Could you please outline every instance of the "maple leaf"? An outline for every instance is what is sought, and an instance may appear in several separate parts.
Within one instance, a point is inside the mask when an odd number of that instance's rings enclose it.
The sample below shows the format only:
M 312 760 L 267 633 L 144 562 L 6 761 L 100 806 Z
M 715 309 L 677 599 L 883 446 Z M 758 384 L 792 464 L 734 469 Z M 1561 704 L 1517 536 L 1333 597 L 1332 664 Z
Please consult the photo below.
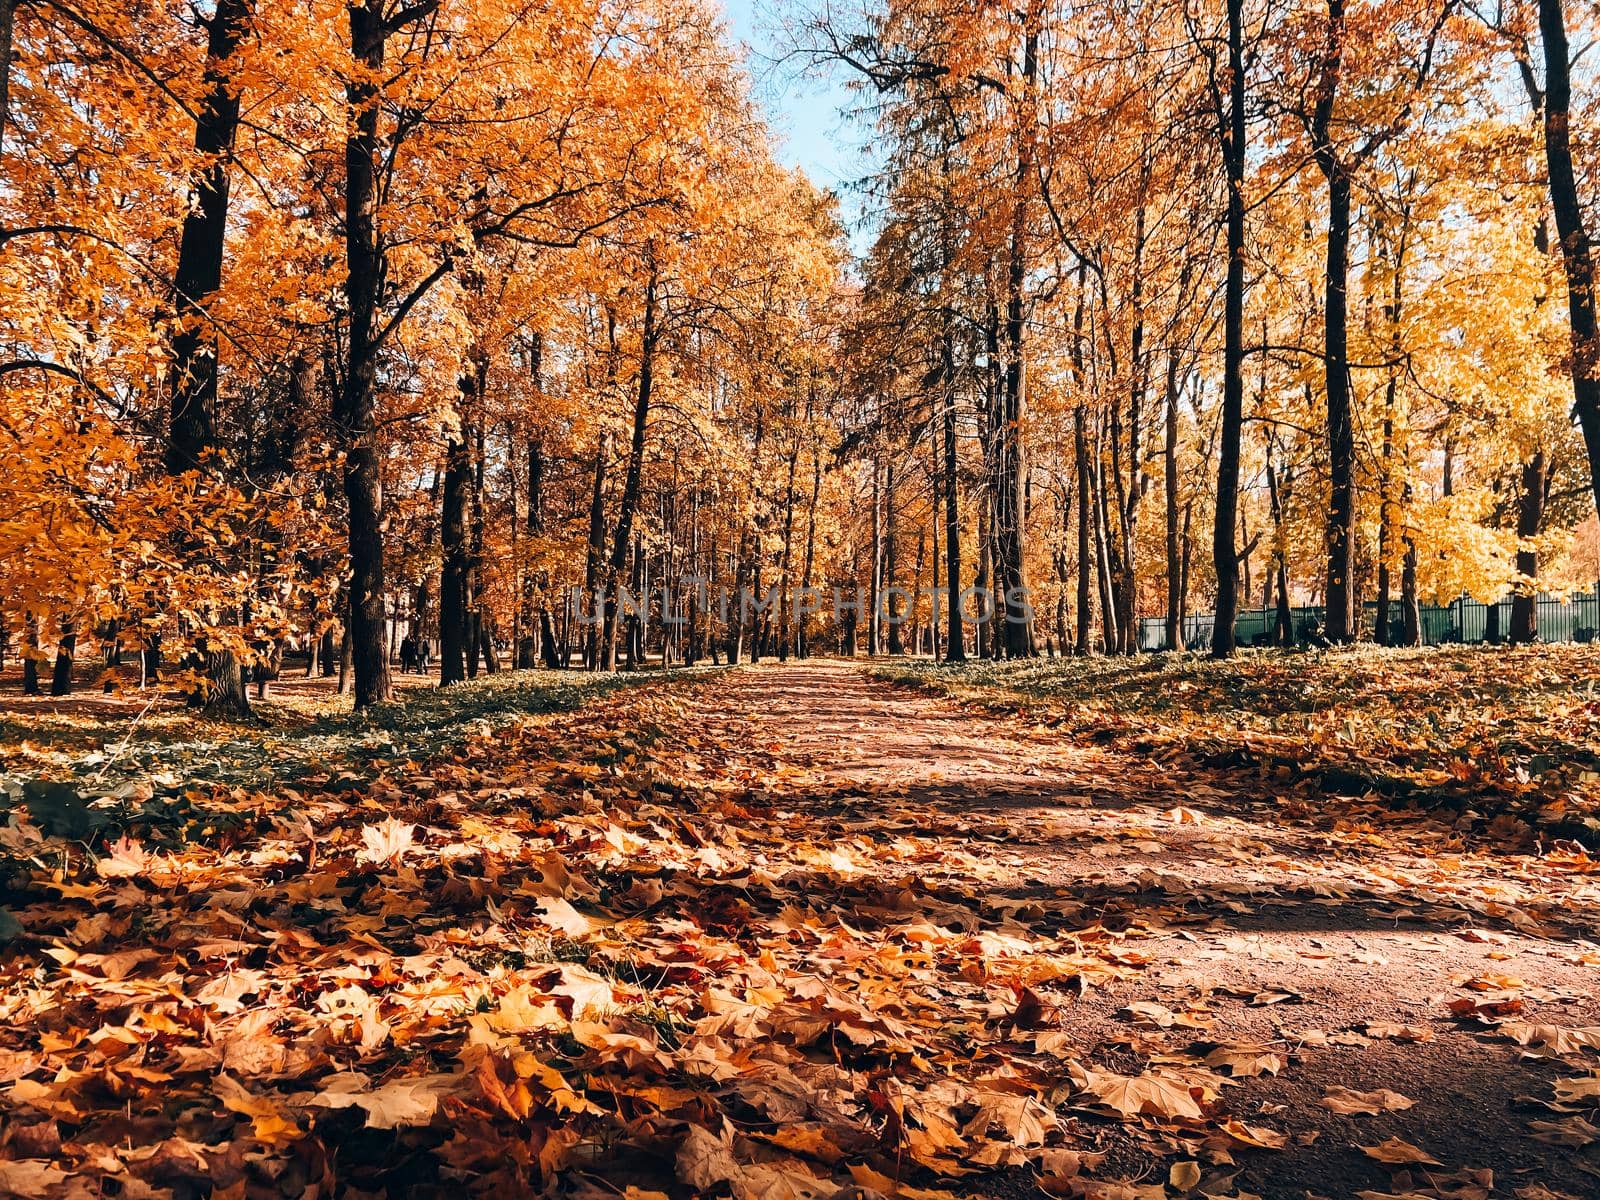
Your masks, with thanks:
M 310 1099 L 310 1103 L 331 1108 L 359 1107 L 366 1113 L 366 1123 L 370 1128 L 385 1129 L 429 1124 L 438 1108 L 440 1088 L 456 1083 L 456 1076 L 441 1075 L 396 1079 L 372 1089 L 368 1078 L 359 1072 L 347 1071 L 330 1076 L 322 1081 L 320 1090 Z
M 1126 1117 L 1148 1114 L 1167 1119 L 1200 1119 L 1204 1114 L 1187 1081 L 1156 1072 L 1131 1077 L 1108 1073 L 1091 1072 L 1083 1090 L 1098 1100 L 1100 1104 Z
M 43 1197 L 55 1194 L 55 1189 L 63 1186 L 70 1180 L 69 1172 L 63 1167 L 54 1163 L 33 1159 L 0 1162 L 0 1188 L 8 1195 L 19 1197 Z
M 587 936 L 595 930 L 596 923 L 581 913 L 562 897 L 541 897 L 538 902 L 541 920 L 547 925 L 570 937 L 578 938 Z
M 1600 1130 L 1581 1117 L 1576 1115 L 1557 1121 L 1534 1120 L 1528 1123 L 1534 1139 L 1551 1144 L 1576 1147 L 1586 1146 L 1600 1139 Z
M 1587 1101 L 1600 1101 L 1600 1075 L 1581 1078 L 1565 1078 L 1555 1080 L 1553 1084 L 1556 1099 L 1563 1103 L 1581 1103 Z
M 156 859 L 125 834 L 108 846 L 108 853 L 97 860 L 95 865 L 97 873 L 104 878 L 135 878 L 147 874 Z
M 367 825 L 362 828 L 363 849 L 357 855 L 358 861 L 381 865 L 397 865 L 412 846 L 415 833 L 414 825 L 394 817 L 390 817 L 375 825 Z
M 1380 1162 L 1393 1165 L 1418 1164 L 1439 1165 L 1437 1160 L 1419 1148 L 1396 1137 L 1391 1137 L 1376 1145 L 1359 1147 L 1364 1154 Z
M 1412 1042 L 1422 1042 L 1433 1041 L 1434 1031 L 1428 1027 L 1388 1022 L 1368 1022 L 1360 1027 L 1370 1037 Z
M 1528 1048 L 1528 1054 L 1547 1057 L 1572 1055 L 1585 1049 L 1600 1050 L 1600 1026 L 1578 1027 L 1564 1027 L 1551 1024 L 1539 1024 L 1520 1022 L 1502 1022 L 1494 1027 L 1493 1032 Z
M 1338 1085 L 1328 1087 L 1326 1095 L 1318 1102 L 1330 1111 L 1344 1115 L 1374 1115 L 1386 1111 L 1399 1111 L 1411 1108 L 1416 1102 L 1396 1092 L 1384 1089 L 1367 1092 L 1357 1091 Z
M 1275 1075 L 1282 1070 L 1286 1060 L 1282 1054 L 1261 1046 L 1249 1045 L 1217 1046 L 1207 1053 L 1203 1061 L 1209 1066 L 1228 1069 L 1233 1077 L 1253 1077 L 1263 1075 Z

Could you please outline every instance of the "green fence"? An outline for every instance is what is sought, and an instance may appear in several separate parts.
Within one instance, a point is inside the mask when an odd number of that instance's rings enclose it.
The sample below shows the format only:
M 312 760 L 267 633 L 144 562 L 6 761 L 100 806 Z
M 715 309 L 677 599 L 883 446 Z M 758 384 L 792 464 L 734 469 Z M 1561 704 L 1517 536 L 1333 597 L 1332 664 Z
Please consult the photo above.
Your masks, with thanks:
M 1420 609 L 1423 643 L 1430 645 L 1445 643 L 1477 643 L 1506 640 L 1510 630 L 1511 604 L 1509 597 L 1492 607 L 1498 611 L 1491 620 L 1491 606 L 1464 596 L 1445 606 L 1423 605 Z M 1587 642 L 1595 640 L 1600 626 L 1600 595 L 1575 594 L 1565 598 L 1542 594 L 1536 599 L 1538 640 L 1549 642 Z M 1274 608 L 1241 611 L 1235 622 L 1236 642 L 1242 646 L 1271 645 L 1278 614 Z M 1183 625 L 1184 645 L 1191 649 L 1208 649 L 1213 641 L 1214 617 L 1211 613 L 1186 616 Z M 1291 625 L 1294 641 L 1303 641 L 1312 626 L 1325 623 L 1325 609 L 1320 606 L 1293 607 Z M 1165 618 L 1145 617 L 1140 623 L 1140 648 L 1149 652 L 1167 649 Z M 1368 602 L 1363 609 L 1363 637 L 1374 640 L 1377 614 L 1376 602 Z M 1391 626 L 1398 641 L 1402 619 L 1397 602 L 1390 609 Z

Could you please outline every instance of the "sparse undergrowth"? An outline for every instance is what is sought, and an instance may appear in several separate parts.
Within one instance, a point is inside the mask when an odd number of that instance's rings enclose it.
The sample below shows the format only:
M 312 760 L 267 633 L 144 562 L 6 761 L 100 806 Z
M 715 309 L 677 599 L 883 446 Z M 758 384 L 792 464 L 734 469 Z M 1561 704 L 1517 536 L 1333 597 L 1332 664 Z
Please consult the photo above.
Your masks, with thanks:
M 0 762 L 8 772 L 44 778 L 115 783 L 155 775 L 174 780 L 261 785 L 288 781 L 336 764 L 343 770 L 436 756 L 471 733 L 486 733 L 521 716 L 576 710 L 584 702 L 633 683 L 704 674 L 704 667 L 688 673 L 594 673 L 539 670 L 502 672 L 448 688 L 425 686 L 409 688 L 397 699 L 360 714 L 351 711 L 349 697 L 280 696 L 255 704 L 256 721 L 211 720 L 161 697 L 146 711 L 80 714 L 45 711 L 0 716 Z
M 30 714 L 0 723 L 0 822 L 14 810 L 48 834 L 93 848 L 129 833 L 163 846 L 227 835 L 239 822 L 238 815 L 217 801 L 218 789 L 269 791 L 313 779 L 355 788 L 418 763 L 438 760 L 470 737 L 485 738 L 524 717 L 570 712 L 615 690 L 641 682 L 704 677 L 704 672 L 586 674 L 581 672 L 507 671 L 449 688 L 416 687 L 362 715 L 350 711 L 348 698 L 284 698 L 257 705 L 257 720 L 245 723 L 204 719 L 170 702 L 145 713 Z
M 1248 768 L 1273 781 L 1303 782 L 1346 794 L 1378 793 L 1392 798 L 1461 808 L 1516 834 L 1515 821 L 1600 844 L 1600 647 L 1563 645 L 1516 648 L 1450 647 L 1400 651 L 1371 647 L 1320 653 L 1244 652 L 1228 662 L 1187 654 L 981 662 L 950 666 L 914 659 L 877 666 L 878 676 L 991 706 L 1026 708 L 1072 736 L 1172 760 Z

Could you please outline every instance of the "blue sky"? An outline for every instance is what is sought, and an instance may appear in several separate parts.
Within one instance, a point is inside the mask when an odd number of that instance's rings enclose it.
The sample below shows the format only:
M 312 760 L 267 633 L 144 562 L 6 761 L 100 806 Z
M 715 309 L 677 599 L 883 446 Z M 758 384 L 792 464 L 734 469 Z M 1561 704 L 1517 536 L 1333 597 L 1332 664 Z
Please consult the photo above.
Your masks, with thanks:
M 851 101 L 840 80 L 803 79 L 792 65 L 778 62 L 784 42 L 779 27 L 782 10 L 769 0 L 722 0 L 732 39 L 748 46 L 748 61 L 756 98 L 764 106 L 771 126 L 781 141 L 778 157 L 787 164 L 801 168 L 817 186 L 840 191 L 844 218 L 854 221 L 861 208 L 846 186 L 863 174 L 858 148 L 859 132 L 849 126 L 841 114 Z

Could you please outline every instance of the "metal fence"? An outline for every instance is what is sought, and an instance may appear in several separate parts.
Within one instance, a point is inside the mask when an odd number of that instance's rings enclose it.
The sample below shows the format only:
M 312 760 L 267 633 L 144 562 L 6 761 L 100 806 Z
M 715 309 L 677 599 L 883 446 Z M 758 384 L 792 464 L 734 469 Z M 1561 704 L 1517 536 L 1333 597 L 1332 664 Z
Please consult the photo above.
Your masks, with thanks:
M 1509 597 L 1492 606 L 1464 596 L 1446 606 L 1422 605 L 1420 611 L 1423 644 L 1475 643 L 1508 638 L 1512 606 Z M 1538 638 L 1546 642 L 1589 642 L 1595 640 L 1600 626 L 1600 594 L 1575 594 L 1565 598 L 1542 594 L 1536 600 Z M 1278 615 L 1274 608 L 1241 611 L 1235 622 L 1236 641 L 1240 646 L 1271 645 Z M 1214 633 L 1214 614 L 1197 614 L 1183 618 L 1184 645 L 1191 649 L 1209 649 Z M 1139 642 L 1141 651 L 1167 650 L 1166 623 L 1164 617 L 1141 618 Z M 1302 641 L 1313 625 L 1325 623 L 1325 609 L 1320 606 L 1302 606 L 1291 609 L 1291 629 L 1294 640 Z M 1375 638 L 1377 603 L 1368 601 L 1363 607 L 1363 637 Z M 1396 603 L 1391 605 L 1391 625 L 1398 641 L 1401 617 Z M 1497 609 L 1496 621 L 1490 621 L 1490 607 Z

